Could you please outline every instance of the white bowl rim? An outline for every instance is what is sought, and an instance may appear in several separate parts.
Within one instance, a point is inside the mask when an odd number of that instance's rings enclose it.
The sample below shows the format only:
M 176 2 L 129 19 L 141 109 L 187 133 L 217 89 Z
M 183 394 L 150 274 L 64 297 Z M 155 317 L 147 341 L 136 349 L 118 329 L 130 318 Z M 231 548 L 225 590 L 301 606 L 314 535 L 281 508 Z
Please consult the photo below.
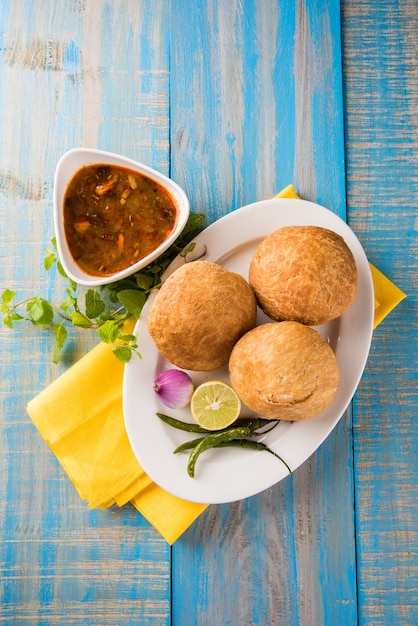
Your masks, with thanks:
M 156 259 L 178 238 L 185 226 L 190 212 L 190 206 L 188 198 L 183 189 L 173 180 L 152 167 L 119 154 L 92 148 L 85 148 L 74 148 L 64 153 L 59 160 L 56 167 L 54 180 L 53 205 L 54 227 L 58 253 L 63 268 L 69 277 L 78 284 L 93 287 L 112 283 L 129 276 L 140 270 Z M 177 222 L 175 228 L 168 238 L 150 254 L 131 266 L 109 276 L 91 276 L 76 264 L 69 250 L 64 231 L 62 203 L 66 188 L 71 179 L 77 171 L 85 165 L 94 164 L 112 164 L 129 168 L 144 174 L 161 184 L 167 189 L 176 202 L 178 210 Z

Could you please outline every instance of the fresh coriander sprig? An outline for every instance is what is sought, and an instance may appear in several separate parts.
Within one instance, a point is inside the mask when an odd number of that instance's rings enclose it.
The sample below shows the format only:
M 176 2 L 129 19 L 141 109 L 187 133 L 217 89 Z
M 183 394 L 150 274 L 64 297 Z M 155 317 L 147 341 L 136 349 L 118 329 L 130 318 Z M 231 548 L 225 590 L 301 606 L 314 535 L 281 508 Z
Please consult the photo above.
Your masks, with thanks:
M 112 345 L 112 351 L 118 360 L 126 364 L 131 358 L 133 353 L 140 357 L 136 336 L 125 332 L 123 328 L 124 322 L 131 317 L 138 319 L 150 291 L 161 284 L 161 276 L 175 257 L 183 250 L 194 234 L 202 229 L 204 222 L 204 215 L 191 213 L 185 228 L 181 235 L 163 255 L 140 271 L 127 278 L 114 283 L 81 292 L 79 285 L 67 276 L 58 257 L 55 238 L 52 242 L 52 247 L 45 248 L 44 267 L 49 272 L 55 265 L 60 275 L 66 280 L 65 297 L 59 306 L 38 295 L 15 302 L 16 292 L 9 289 L 3 291 L 1 299 L 1 308 L 4 324 L 12 329 L 15 323 L 27 321 L 39 327 L 52 329 L 55 340 L 52 357 L 53 363 L 59 363 L 68 335 L 66 325 L 72 325 L 81 328 L 95 330 L 102 341 Z

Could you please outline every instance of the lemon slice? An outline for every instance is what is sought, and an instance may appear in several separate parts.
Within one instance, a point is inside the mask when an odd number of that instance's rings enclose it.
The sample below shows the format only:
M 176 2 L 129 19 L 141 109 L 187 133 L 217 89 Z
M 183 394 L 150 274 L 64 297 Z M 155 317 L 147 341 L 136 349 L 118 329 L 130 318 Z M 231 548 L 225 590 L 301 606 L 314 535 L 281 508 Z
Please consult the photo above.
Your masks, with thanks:
M 202 427 L 208 430 L 220 430 L 229 426 L 239 417 L 241 406 L 241 402 L 238 396 L 232 387 L 224 381 L 218 380 L 214 380 L 205 382 L 198 386 L 193 393 L 191 400 L 191 410 L 194 420 Z

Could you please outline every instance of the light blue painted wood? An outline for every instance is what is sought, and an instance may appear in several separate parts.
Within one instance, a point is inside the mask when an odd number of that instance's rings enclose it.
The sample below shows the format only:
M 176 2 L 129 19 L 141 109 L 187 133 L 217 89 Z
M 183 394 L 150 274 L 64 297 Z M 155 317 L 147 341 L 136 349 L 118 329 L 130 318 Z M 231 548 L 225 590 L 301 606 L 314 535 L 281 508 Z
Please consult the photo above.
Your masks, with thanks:
M 64 2 L 20 0 L 0 3 L 0 132 L 2 147 L 0 154 L 1 288 L 10 287 L 22 297 L 38 294 L 62 302 L 65 283 L 47 274 L 42 266 L 44 250 L 53 234 L 52 211 L 52 188 L 56 161 L 67 149 L 83 145 L 120 152 L 168 172 L 169 159 L 168 78 L 169 65 L 168 52 L 169 7 L 166 1 L 114 3 L 106 0 Z M 2 412 L 1 423 L 0 542 L 0 622 L 7 624 L 121 624 L 162 625 L 170 622 L 170 550 L 163 538 L 131 507 L 109 511 L 89 510 L 26 414 L 26 403 L 98 340 L 84 332 L 73 333 L 64 363 L 57 368 L 51 362 L 52 337 L 47 333 L 24 325 L 12 332 L 0 327 L 2 353 L 0 369 Z
M 350 422 L 344 419 L 316 455 L 291 478 L 258 496 L 234 504 L 210 507 L 199 520 L 173 547 L 173 624 L 210 624 L 214 623 L 237 624 L 336 624 L 346 615 L 349 624 L 356 624 L 356 578 L 353 541 L 350 537 L 353 522 L 350 502 L 351 474 L 351 459 L 346 440 L 350 438 Z
M 344 217 L 344 148 L 341 64 L 334 62 L 340 58 L 339 13 L 338 3 L 325 2 L 319 10 L 316 2 L 259 2 L 248 0 L 244 3 L 219 1 L 207 3 L 201 11 L 192 11 L 188 3 L 174 3 L 172 19 L 172 81 L 171 85 L 173 174 L 186 188 L 194 205 L 204 211 L 213 220 L 242 205 L 269 197 L 292 181 L 304 198 L 319 201 Z M 185 18 L 189 28 L 184 28 Z
M 349 0 L 344 4 L 344 43 L 347 137 L 347 180 L 349 223 L 358 231 L 371 260 L 405 292 L 409 295 L 375 332 L 369 363 L 357 394 L 354 417 L 354 440 L 356 483 L 356 519 L 358 531 L 359 609 L 360 624 L 386 625 L 391 624 L 415 625 L 418 621 L 418 604 L 416 586 L 418 566 L 417 433 L 417 284 L 418 124 L 418 86 L 417 63 L 418 13 L 416 2 L 388 0 L 372 3 Z
M 118 151 L 170 173 L 186 189 L 194 209 L 205 212 L 209 222 L 246 203 L 269 197 L 291 181 L 305 198 L 318 201 L 345 217 L 345 152 L 346 147 L 349 222 L 362 241 L 371 260 L 408 293 L 408 297 L 376 331 L 369 363 L 354 403 L 354 438 L 348 412 L 316 454 L 291 477 L 260 495 L 238 503 L 210 507 L 170 550 L 156 532 L 130 506 L 118 511 L 89 511 L 26 415 L 26 402 L 96 342 L 95 338 L 73 332 L 64 363 L 58 369 L 50 363 L 51 336 L 24 325 L 12 332 L 1 327 L 0 518 L 0 622 L 15 624 L 223 624 L 357 624 L 368 624 L 416 624 L 417 520 L 416 487 L 416 327 L 417 84 L 416 65 L 417 13 L 415 0 L 342 1 L 346 142 L 344 147 L 339 3 L 306 1 L 215 0 L 199 3 L 183 0 L 70 1 L 18 0 L 0 3 L 0 200 L 0 283 L 26 296 L 36 293 L 61 299 L 62 285 L 42 269 L 43 248 L 52 236 L 52 184 L 56 161 L 67 148 L 83 145 Z
M 335 3 L 291 2 L 209 2 L 198 12 L 191 2 L 172 1 L 172 61 L 171 66 L 172 173 L 190 195 L 193 206 L 206 212 L 209 222 L 246 203 L 272 196 L 280 188 L 292 182 L 304 197 L 322 202 L 345 217 L 345 181 L 339 10 Z M 347 414 L 316 455 L 290 478 L 259 496 L 235 504 L 211 507 L 173 547 L 173 624 L 327 624 L 356 623 L 356 580 L 352 490 L 351 423 Z

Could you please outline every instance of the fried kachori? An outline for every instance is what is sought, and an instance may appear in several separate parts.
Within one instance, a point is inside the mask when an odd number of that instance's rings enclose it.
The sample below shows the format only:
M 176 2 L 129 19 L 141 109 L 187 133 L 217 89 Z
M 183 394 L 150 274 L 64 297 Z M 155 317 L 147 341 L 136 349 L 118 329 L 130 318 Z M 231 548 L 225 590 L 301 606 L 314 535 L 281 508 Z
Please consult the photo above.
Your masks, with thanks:
M 161 355 L 171 363 L 180 368 L 196 371 L 210 371 L 225 365 L 228 361 L 233 346 L 240 337 L 255 326 L 257 310 L 256 298 L 252 289 L 246 280 L 240 275 L 210 261 L 195 261 L 184 264 L 169 276 L 162 285 L 151 306 L 148 315 L 148 331 Z
M 337 391 L 340 377 L 339 369 L 333 350 L 317 330 L 294 321 L 264 323 L 249 331 L 237 342 L 232 351 L 229 362 L 230 381 L 241 400 L 252 410 L 265 418 L 296 421 L 309 418 L 318 414 L 328 406 Z
M 354 256 L 341 235 L 320 226 L 297 225 L 283 227 L 271 233 L 259 243 L 251 260 L 249 270 L 249 281 L 255 292 L 259 306 L 269 317 L 277 321 L 290 320 L 313 326 L 323 324 L 338 317 L 349 308 L 355 298 L 357 287 L 357 269 Z

